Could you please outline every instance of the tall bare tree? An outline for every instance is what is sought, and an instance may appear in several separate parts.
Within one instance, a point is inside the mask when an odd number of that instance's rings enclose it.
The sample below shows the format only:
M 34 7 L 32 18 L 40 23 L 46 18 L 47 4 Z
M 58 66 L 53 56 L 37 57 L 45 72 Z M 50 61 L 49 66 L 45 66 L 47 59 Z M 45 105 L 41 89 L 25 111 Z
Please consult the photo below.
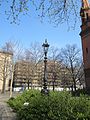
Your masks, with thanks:
M 78 81 L 79 82 L 78 85 L 82 79 L 84 74 L 82 66 L 82 60 L 81 53 L 77 46 L 75 45 L 66 45 L 66 47 L 61 49 L 61 58 L 62 62 L 65 66 L 65 68 L 66 68 L 69 75 L 69 79 L 71 79 L 72 83 L 72 85 L 75 91 L 76 91 L 76 86 Z
M 18 60 L 19 59 L 23 59 L 23 47 L 21 47 L 21 45 L 19 41 L 9 40 L 8 41 L 7 40 L 3 46 L 2 46 L 1 50 L 5 52 L 13 53 L 13 57 L 14 61 Z
M 42 81 L 41 82 L 42 76 L 42 72 L 41 67 L 42 65 L 41 66 L 42 62 L 43 56 L 42 46 L 37 42 L 33 43 L 31 43 L 30 48 L 25 50 L 25 60 L 29 62 L 30 63 L 29 66 L 31 70 L 31 71 L 28 71 L 28 73 L 29 77 L 28 78 L 30 77 L 31 76 L 30 80 L 27 81 L 31 81 L 32 84 L 32 81 L 35 81 L 32 79 L 37 79 L 37 80 L 39 83 L 40 85 Z M 40 70 L 37 69 L 39 69 L 40 67 Z M 39 77 L 34 77 L 37 76 Z M 30 72 L 32 71 L 32 73 Z
M 61 65 L 62 67 L 60 60 L 59 62 L 60 50 L 58 48 L 52 47 L 51 47 L 49 51 L 50 51 L 49 54 L 48 68 L 48 73 L 51 73 L 51 80 L 53 88 L 53 92 L 55 89 L 55 85 L 58 85 L 60 82 L 60 75 Z M 50 75 L 49 74 L 49 76 L 50 76 Z
M 11 62 L 10 60 L 8 64 L 6 64 L 8 58 L 8 54 L 5 55 L 4 63 L 2 64 L 4 64 L 4 68 L 3 75 L 4 76 L 3 83 L 3 88 L 2 92 L 4 93 L 5 91 L 5 87 L 7 76 L 11 76 L 10 87 L 9 85 L 10 89 L 10 97 L 12 93 L 12 86 L 13 80 L 14 66 L 14 62 L 18 59 L 21 54 L 21 50 L 17 41 L 15 42 L 11 41 L 7 41 L 5 44 L 5 45 L 2 46 L 1 51 L 5 52 L 3 53 L 8 53 L 12 54 Z M 9 73 L 7 73 L 6 68 L 8 68 L 8 65 L 12 66 L 11 67 L 9 71 L 8 69 Z

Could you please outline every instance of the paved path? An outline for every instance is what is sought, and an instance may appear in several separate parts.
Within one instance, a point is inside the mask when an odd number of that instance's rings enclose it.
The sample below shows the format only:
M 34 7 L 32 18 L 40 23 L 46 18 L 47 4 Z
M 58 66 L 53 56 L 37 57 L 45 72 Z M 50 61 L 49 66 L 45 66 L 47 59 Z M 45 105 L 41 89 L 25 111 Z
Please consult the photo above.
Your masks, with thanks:
M 4 93 L 6 94 L 0 94 L 0 120 L 16 120 L 16 115 L 8 105 L 6 102 L 7 102 L 7 101 L 10 97 L 9 98 L 9 93 Z M 17 96 L 19 94 L 13 93 L 13 96 Z
M 12 110 L 7 104 L 7 103 L 0 102 L 0 120 L 16 120 L 16 115 Z

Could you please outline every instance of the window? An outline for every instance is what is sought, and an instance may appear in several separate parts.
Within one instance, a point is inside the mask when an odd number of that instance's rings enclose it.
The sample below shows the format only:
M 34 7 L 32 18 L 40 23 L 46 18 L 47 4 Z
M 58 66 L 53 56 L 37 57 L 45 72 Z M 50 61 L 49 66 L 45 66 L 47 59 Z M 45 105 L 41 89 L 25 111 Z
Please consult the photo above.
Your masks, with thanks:
M 88 13 L 86 13 L 86 18 L 88 21 L 89 18 Z
M 88 48 L 86 48 L 86 53 L 88 53 Z

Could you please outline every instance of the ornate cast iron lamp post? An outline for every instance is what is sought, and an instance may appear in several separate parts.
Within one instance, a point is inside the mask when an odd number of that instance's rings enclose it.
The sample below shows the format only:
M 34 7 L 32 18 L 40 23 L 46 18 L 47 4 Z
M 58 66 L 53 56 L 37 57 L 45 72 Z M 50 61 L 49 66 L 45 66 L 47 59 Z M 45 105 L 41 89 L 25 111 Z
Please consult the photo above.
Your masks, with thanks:
M 45 54 L 44 59 L 44 76 L 43 80 L 44 84 L 43 85 L 43 90 L 42 88 L 41 93 L 46 94 L 50 93 L 49 92 L 47 88 L 47 54 L 49 46 L 48 41 L 47 43 L 47 39 L 46 38 L 45 43 L 44 42 L 42 46 L 44 50 L 44 56 Z

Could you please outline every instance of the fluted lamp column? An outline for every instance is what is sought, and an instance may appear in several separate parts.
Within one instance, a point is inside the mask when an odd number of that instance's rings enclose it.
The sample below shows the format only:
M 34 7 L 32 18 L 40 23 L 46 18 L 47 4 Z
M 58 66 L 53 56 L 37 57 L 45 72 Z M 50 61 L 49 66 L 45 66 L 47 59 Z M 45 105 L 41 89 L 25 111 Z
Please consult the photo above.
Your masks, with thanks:
M 44 54 L 44 74 L 43 83 L 43 87 L 41 91 L 42 94 L 47 94 L 45 95 L 49 94 L 49 90 L 47 88 L 47 56 L 49 45 L 47 41 L 47 39 L 45 39 L 45 43 L 43 43 L 42 48 L 43 46 Z

